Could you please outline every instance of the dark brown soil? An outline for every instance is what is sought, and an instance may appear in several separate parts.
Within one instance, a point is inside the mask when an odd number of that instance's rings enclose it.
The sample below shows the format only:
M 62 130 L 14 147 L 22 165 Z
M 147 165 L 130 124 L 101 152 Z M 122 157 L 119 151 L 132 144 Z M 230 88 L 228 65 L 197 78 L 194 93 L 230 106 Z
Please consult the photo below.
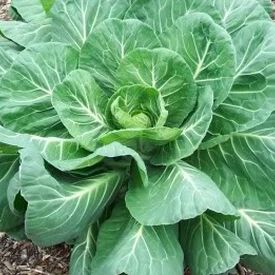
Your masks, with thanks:
M 68 265 L 70 253 L 70 248 L 66 245 L 61 245 L 49 248 L 43 249 L 33 245 L 32 243 L 24 241 L 20 242 L 16 242 L 10 239 L 3 234 L 0 238 L 0 275 L 42 275 L 51 275 L 68 274 Z
M 4 20 L 8 19 L 8 17 L 7 13 L 10 3 L 11 0 L 0 0 L 0 20 Z

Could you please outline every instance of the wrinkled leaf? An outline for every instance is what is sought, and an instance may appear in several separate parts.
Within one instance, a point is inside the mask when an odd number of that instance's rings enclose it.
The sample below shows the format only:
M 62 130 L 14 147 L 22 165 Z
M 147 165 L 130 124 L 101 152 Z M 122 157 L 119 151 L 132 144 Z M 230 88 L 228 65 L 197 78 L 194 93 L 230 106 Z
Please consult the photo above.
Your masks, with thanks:
M 117 76 L 120 86 L 132 85 L 137 84 L 153 87 L 159 91 L 165 103 L 165 107 L 168 112 L 168 117 L 165 125 L 171 127 L 177 127 L 181 124 L 194 107 L 197 95 L 196 92 L 196 88 L 193 82 L 191 73 L 189 69 L 182 58 L 176 53 L 167 49 L 162 48 L 153 50 L 143 49 L 138 49 L 131 52 L 123 59 L 118 69 Z
M 90 36 L 88 38 L 81 51 L 80 58 L 80 67 L 91 72 L 98 81 L 101 86 L 108 89 L 112 89 L 117 82 L 116 75 L 116 71 L 122 60 L 128 53 L 137 48 L 144 48 L 151 49 L 160 46 L 160 43 L 158 39 L 151 28 L 147 25 L 138 20 L 130 19 L 126 20 L 110 19 L 105 21 L 94 29 Z M 105 51 L 101 51 L 103 47 Z
M 200 85 L 209 85 L 214 92 L 215 104 L 217 107 L 227 96 L 232 84 L 235 71 L 235 51 L 230 37 L 226 31 L 214 22 L 212 18 L 206 14 L 202 13 L 192 13 L 178 19 L 171 28 L 170 28 L 160 37 L 163 46 L 175 51 L 181 55 L 192 72 L 193 77 L 196 83 Z
M 262 123 L 269 117 L 275 106 L 275 96 L 274 92 L 275 84 L 275 41 L 274 32 L 275 28 L 272 22 L 260 21 L 262 22 L 256 22 L 244 28 L 233 37 L 233 41 L 236 49 L 237 59 L 237 69 L 234 84 L 227 99 L 223 102 L 215 112 L 212 124 L 210 128 L 211 133 L 216 134 L 227 134 L 236 131 L 243 131 Z

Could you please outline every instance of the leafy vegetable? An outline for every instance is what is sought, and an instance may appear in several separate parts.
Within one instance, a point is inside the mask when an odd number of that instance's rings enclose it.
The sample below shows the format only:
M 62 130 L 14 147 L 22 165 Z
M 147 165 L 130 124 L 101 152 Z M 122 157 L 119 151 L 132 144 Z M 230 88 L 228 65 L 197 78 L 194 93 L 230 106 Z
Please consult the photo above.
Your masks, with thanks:
M 0 229 L 16 239 L 28 238 L 40 246 L 49 246 L 64 242 L 74 243 L 71 257 L 70 274 L 95 275 L 118 274 L 181 275 L 188 266 L 193 274 L 227 274 L 239 261 L 254 270 L 267 273 L 275 270 L 275 27 L 269 16 L 270 1 L 244 0 L 237 1 L 219 0 L 81 0 L 29 1 L 12 0 L 13 21 L 0 21 Z

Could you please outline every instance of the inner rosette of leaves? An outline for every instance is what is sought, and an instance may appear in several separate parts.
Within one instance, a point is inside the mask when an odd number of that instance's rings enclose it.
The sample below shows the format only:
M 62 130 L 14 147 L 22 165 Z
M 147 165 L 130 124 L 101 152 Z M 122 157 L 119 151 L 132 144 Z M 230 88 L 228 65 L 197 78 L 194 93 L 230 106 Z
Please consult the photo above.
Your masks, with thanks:
M 17 239 L 29 239 L 39 246 L 49 246 L 65 242 L 72 244 L 70 274 L 114 275 L 118 274 L 139 275 L 182 275 L 187 267 L 195 275 L 228 274 L 239 262 L 258 272 L 274 272 L 275 268 L 275 152 L 275 27 L 269 15 L 271 8 L 270 1 L 242 0 L 238 1 L 218 0 L 50 0 L 13 0 L 11 8 L 12 21 L 0 22 L 0 230 Z

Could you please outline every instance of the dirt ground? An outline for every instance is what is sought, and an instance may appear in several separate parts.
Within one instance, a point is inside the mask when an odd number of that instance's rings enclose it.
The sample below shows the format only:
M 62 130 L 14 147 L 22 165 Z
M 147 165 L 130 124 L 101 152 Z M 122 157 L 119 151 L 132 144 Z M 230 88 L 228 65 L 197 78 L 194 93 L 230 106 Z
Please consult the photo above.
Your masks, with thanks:
M 13 241 L 3 234 L 0 237 L 0 275 L 42 275 L 51 275 L 68 274 L 68 264 L 70 253 L 70 248 L 66 245 L 61 245 L 50 248 L 44 249 L 39 248 L 33 245 L 29 242 L 17 242 Z
M 68 274 L 68 265 L 70 254 L 70 248 L 66 245 L 61 245 L 45 249 L 38 248 L 29 242 L 24 241 L 22 242 L 17 242 L 10 239 L 4 234 L 0 233 L 0 275 L 55 275 Z M 0 19 L 8 20 L 7 11 L 9 6 L 10 0 L 0 0 Z M 239 267 L 239 273 L 245 275 L 257 275 L 254 273 L 248 271 L 241 267 Z M 274 0 L 273 17 L 275 20 L 275 0 Z

